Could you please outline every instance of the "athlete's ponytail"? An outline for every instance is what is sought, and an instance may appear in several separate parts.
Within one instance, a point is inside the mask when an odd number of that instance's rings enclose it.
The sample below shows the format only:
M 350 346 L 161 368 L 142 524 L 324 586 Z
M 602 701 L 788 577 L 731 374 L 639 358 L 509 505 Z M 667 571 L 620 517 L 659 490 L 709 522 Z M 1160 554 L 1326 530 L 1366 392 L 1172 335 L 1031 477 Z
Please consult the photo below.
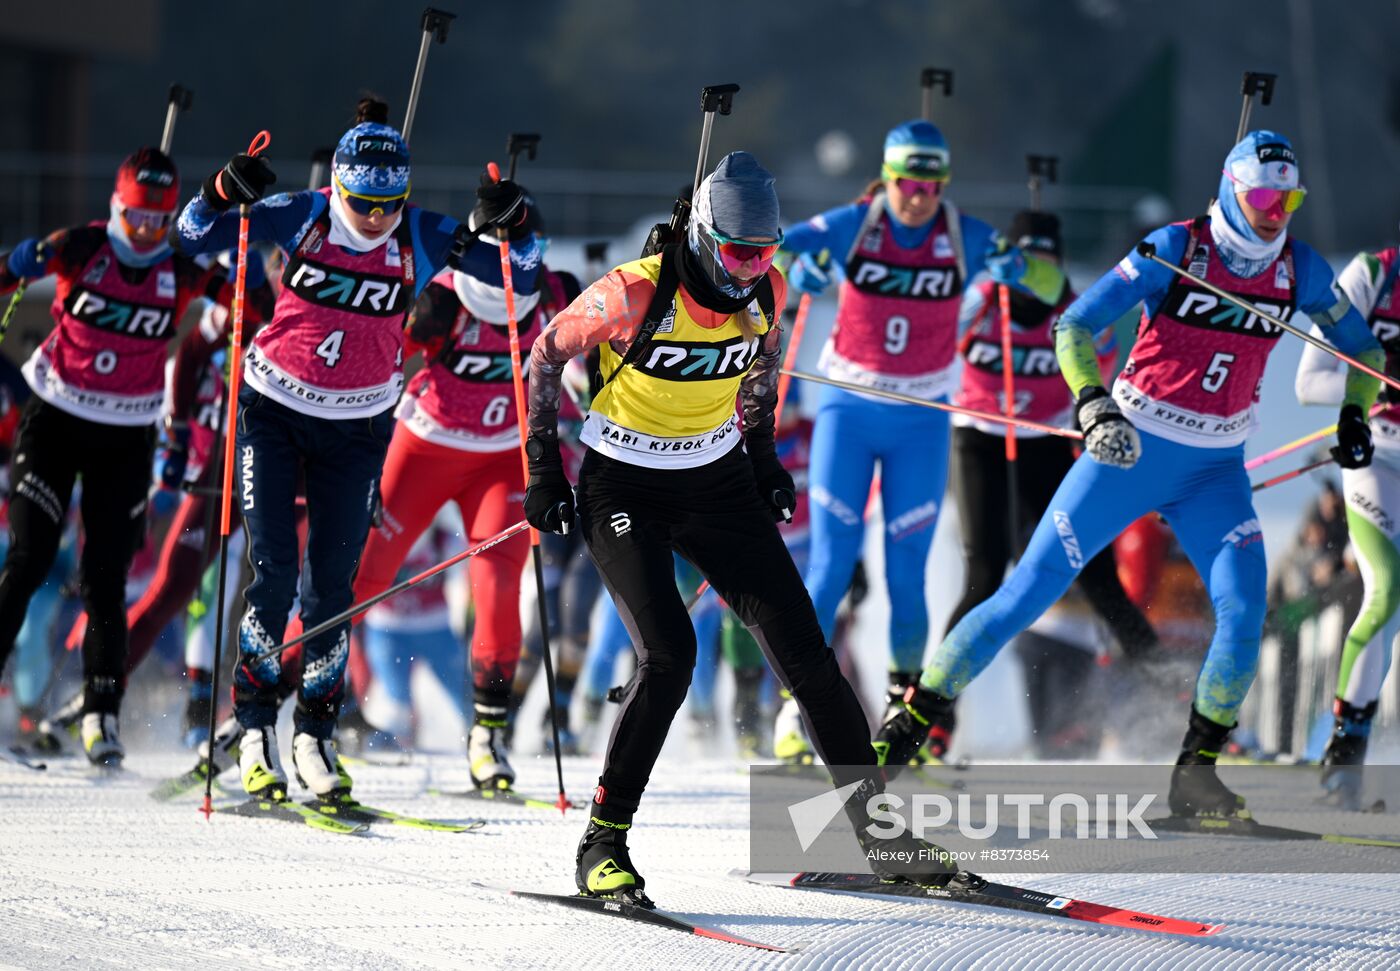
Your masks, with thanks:
M 353 125 L 367 122 L 383 124 L 389 124 L 389 111 L 387 103 L 371 94 L 360 99 L 357 104 Z

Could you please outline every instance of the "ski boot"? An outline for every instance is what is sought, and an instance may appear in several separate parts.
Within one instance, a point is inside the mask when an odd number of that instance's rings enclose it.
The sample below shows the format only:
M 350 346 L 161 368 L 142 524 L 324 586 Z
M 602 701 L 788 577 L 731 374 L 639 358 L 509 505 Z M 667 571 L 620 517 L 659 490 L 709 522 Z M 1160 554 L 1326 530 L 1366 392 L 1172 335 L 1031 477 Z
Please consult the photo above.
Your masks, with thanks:
M 47 755 L 56 755 L 63 752 L 62 736 L 67 735 L 75 740 L 80 739 L 80 723 L 84 714 L 85 693 L 81 688 L 52 714 L 39 721 L 34 742 L 35 751 Z
M 655 906 L 643 892 L 645 882 L 630 859 L 627 843 L 627 835 L 632 823 L 616 823 L 592 816 L 578 847 L 576 859 L 576 885 L 582 895 L 612 898 L 650 909 Z
M 211 762 L 216 776 L 239 764 L 240 750 L 240 743 L 244 734 L 241 726 L 234 717 L 230 716 L 217 727 L 212 747 L 207 740 L 199 744 L 197 751 L 201 761 Z
M 125 752 L 118 735 L 118 718 L 115 713 L 105 712 L 86 712 L 81 717 L 81 739 L 84 751 L 90 763 L 99 767 L 111 769 L 120 768 Z
M 804 725 L 797 702 L 787 690 L 783 689 L 780 694 L 784 701 L 775 719 L 773 749 L 775 758 L 781 762 L 791 765 L 812 765 L 815 761 L 815 755 Z
M 1364 765 L 1371 724 L 1377 709 L 1376 701 L 1359 708 L 1337 699 L 1334 705 L 1335 724 L 1321 763 L 1321 784 L 1326 794 L 1324 800 L 1351 811 L 1360 811 Z
M 251 797 L 278 802 L 287 800 L 287 778 L 282 766 L 274 725 L 261 728 L 250 728 L 245 731 L 239 743 L 239 765 L 244 789 Z
M 870 800 L 879 797 L 882 789 L 873 778 L 867 778 L 846 802 L 844 807 L 854 829 L 857 840 L 866 855 L 867 864 L 875 875 L 888 882 L 903 882 L 922 887 L 962 891 L 975 891 L 986 885 L 986 881 L 977 875 L 961 869 L 947 851 L 939 846 L 921 839 L 904 830 L 892 836 L 877 836 L 872 831 L 873 821 L 867 810 Z
M 206 670 L 192 667 L 187 671 L 188 689 L 186 705 L 183 716 L 183 742 L 186 748 L 197 749 L 208 740 L 208 729 L 213 702 L 212 691 L 212 673 Z
M 1168 802 L 1171 813 L 1178 816 L 1245 816 L 1245 800 L 1225 786 L 1216 773 L 1217 758 L 1234 726 L 1223 726 L 1202 716 L 1192 705 L 1187 732 L 1183 740 L 1182 749 L 1172 774 Z
M 558 733 L 561 755 L 571 756 L 580 754 L 579 740 L 576 734 L 572 731 L 570 717 L 570 703 L 572 699 L 572 679 L 569 679 L 568 692 L 560 682 L 565 679 L 561 676 L 556 679 L 556 689 L 554 709 L 558 718 Z M 554 737 L 550 713 L 548 706 L 542 717 L 542 754 L 553 755 Z M 506 738 L 505 745 L 508 751 L 510 744 L 510 739 Z
M 474 706 L 474 722 L 468 738 L 468 756 L 470 773 L 473 783 L 480 789 L 508 790 L 512 788 L 516 775 L 507 758 L 507 748 L 504 738 L 507 711 L 505 705 L 492 705 L 476 702 Z
M 882 765 L 903 766 L 914 764 L 925 744 L 932 759 L 941 761 L 947 753 L 956 721 L 954 699 L 948 699 L 916 682 L 906 688 L 902 703 L 889 714 L 877 733 L 873 746 Z
M 329 800 L 349 795 L 354 782 L 338 756 L 335 739 L 322 739 L 303 732 L 296 732 L 293 739 L 293 769 L 298 782 L 318 797 Z

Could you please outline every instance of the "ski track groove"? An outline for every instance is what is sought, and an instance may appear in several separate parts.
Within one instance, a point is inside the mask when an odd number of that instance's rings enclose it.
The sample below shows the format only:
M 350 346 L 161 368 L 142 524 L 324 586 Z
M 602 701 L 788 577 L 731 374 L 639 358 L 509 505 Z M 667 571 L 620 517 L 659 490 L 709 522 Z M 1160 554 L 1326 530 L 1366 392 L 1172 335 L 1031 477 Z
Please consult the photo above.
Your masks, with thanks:
M 356 795 L 366 803 L 432 819 L 486 819 L 484 831 L 460 834 L 427 833 L 381 824 L 364 836 L 335 836 L 293 824 L 219 816 L 208 824 L 197 811 L 198 793 L 162 805 L 146 795 L 156 782 L 189 766 L 189 755 L 132 755 L 122 776 L 97 778 L 73 760 L 43 774 L 0 764 L 0 955 L 18 967 L 113 971 L 124 968 L 305 968 L 310 954 L 317 966 L 387 969 L 666 967 L 821 969 L 1052 969 L 1131 968 L 1196 971 L 1311 968 L 1382 969 L 1400 966 L 1400 879 L 1392 874 L 996 874 L 996 879 L 1108 903 L 1229 925 L 1221 936 L 1192 941 L 1010 911 L 752 886 L 725 875 L 747 864 L 747 784 L 730 762 L 661 764 L 638 822 L 633 854 L 660 906 L 683 917 L 778 946 L 804 945 L 798 954 L 771 954 L 507 896 L 504 887 L 570 894 L 574 851 L 584 817 L 427 795 L 428 787 L 466 788 L 466 770 L 459 757 L 419 757 L 407 766 L 355 765 Z M 555 788 L 552 760 L 520 759 L 520 791 L 548 800 Z M 567 790 L 584 799 L 598 773 L 596 760 L 566 759 Z M 1206 849 L 1181 849 L 1177 863 L 1248 851 L 1248 840 L 1222 840 Z

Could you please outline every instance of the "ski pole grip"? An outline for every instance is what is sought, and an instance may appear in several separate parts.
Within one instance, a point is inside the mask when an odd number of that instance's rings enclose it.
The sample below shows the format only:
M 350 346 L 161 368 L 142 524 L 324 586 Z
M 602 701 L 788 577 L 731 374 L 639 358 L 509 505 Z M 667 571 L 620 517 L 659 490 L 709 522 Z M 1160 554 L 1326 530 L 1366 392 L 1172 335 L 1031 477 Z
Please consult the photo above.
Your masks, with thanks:
M 499 166 L 493 161 L 487 163 L 486 169 L 488 175 L 494 183 L 501 181 Z
M 1266 106 L 1271 104 L 1275 85 L 1277 78 L 1277 74 L 1273 73 L 1246 71 L 1243 76 L 1241 94 L 1248 98 L 1256 94 L 1260 94 L 1260 103 Z
M 1058 156 L 1027 154 L 1027 161 L 1028 174 L 1033 177 L 1042 178 L 1049 182 L 1057 182 Z
M 1152 242 L 1144 241 L 1138 244 L 1137 250 L 1138 254 L 1144 258 L 1151 260 L 1157 258 L 1156 247 Z
M 178 83 L 172 85 L 169 90 L 168 102 L 180 111 L 188 111 L 192 106 L 193 91 Z
M 434 39 L 438 44 L 445 44 L 450 24 L 456 14 L 435 8 L 429 7 L 423 11 L 421 22 L 421 28 L 424 33 L 432 32 Z
M 951 97 L 953 92 L 953 71 L 950 69 L 927 67 L 921 71 L 921 87 L 930 92 L 940 86 L 945 97 Z
M 726 116 L 731 114 L 734 94 L 740 90 L 740 86 L 736 84 L 722 84 L 720 85 L 707 86 L 702 89 L 701 109 L 703 113 L 710 113 L 717 112 Z

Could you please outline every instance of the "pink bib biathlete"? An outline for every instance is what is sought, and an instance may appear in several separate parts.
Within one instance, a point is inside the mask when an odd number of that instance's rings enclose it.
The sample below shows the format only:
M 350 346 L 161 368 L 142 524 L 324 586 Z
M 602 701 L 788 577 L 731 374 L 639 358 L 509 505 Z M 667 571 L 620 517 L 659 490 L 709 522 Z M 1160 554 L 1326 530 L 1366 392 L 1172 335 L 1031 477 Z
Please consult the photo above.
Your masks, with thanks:
M 894 241 L 883 191 L 874 196 L 846 261 L 835 328 L 822 356 L 822 366 L 831 377 L 869 387 L 932 399 L 950 393 L 954 383 L 958 319 L 965 279 L 958 210 L 944 200 L 926 242 L 916 249 L 904 249 Z
M 57 325 L 22 368 L 26 378 L 38 397 L 78 417 L 105 424 L 129 426 L 149 425 L 159 420 L 163 398 L 166 343 L 175 335 L 179 317 L 191 295 L 180 291 L 175 258 L 170 256 L 150 267 L 138 284 L 124 280 L 115 251 L 104 239 L 74 277 L 60 277 L 51 311 Z M 99 222 L 90 228 L 106 226 Z
M 256 390 L 303 413 L 335 420 L 374 416 L 395 404 L 403 387 L 403 324 L 415 295 L 414 255 L 409 230 L 415 207 L 408 205 L 391 237 L 368 252 L 359 252 L 331 243 L 329 207 L 315 220 L 287 261 L 272 321 L 257 334 L 245 360 L 245 378 Z M 329 201 L 331 188 L 318 191 Z
M 1213 448 L 1233 447 L 1243 442 L 1253 426 L 1260 385 L 1269 354 L 1283 332 L 1260 317 L 1177 276 L 1152 319 L 1144 315 L 1136 343 L 1114 386 L 1114 398 L 1132 423 L 1140 429 L 1178 443 Z M 1289 320 L 1296 304 L 1296 286 L 1290 242 L 1273 265 L 1253 278 L 1243 279 L 1229 272 L 1216 253 L 1207 218 L 1202 217 L 1189 223 L 1190 235 L 1181 264 L 1193 278 L 1203 279 L 1274 316 Z
M 1053 308 L 1047 308 L 1043 319 L 1029 327 L 1014 322 L 1011 330 L 1012 366 L 1015 393 L 1014 414 L 1040 423 L 1067 426 L 1072 406 L 1070 394 L 1060 370 L 1055 352 L 1054 327 L 1060 316 L 1073 300 L 1076 294 L 1067 286 L 1061 302 Z M 983 299 L 982 310 L 964 335 L 959 349 L 964 361 L 961 384 L 955 403 L 964 407 L 1001 414 L 1005 411 L 1001 337 L 1002 321 L 996 284 L 986 280 L 976 287 Z M 954 425 L 971 426 L 989 434 L 1004 435 L 1005 425 L 956 415 Z M 1045 433 L 1017 427 L 1016 437 L 1039 437 Z
M 519 430 L 514 395 L 508 333 L 504 324 L 494 325 L 474 317 L 455 293 L 452 269 L 440 273 L 429 286 L 446 290 L 433 305 L 454 307 L 455 313 L 441 351 L 411 380 L 396 415 L 416 436 L 440 445 L 475 452 L 497 452 L 519 447 Z M 537 307 L 519 323 L 520 352 L 524 360 L 549 319 L 568 303 L 553 273 L 543 273 L 539 282 L 544 289 Z

